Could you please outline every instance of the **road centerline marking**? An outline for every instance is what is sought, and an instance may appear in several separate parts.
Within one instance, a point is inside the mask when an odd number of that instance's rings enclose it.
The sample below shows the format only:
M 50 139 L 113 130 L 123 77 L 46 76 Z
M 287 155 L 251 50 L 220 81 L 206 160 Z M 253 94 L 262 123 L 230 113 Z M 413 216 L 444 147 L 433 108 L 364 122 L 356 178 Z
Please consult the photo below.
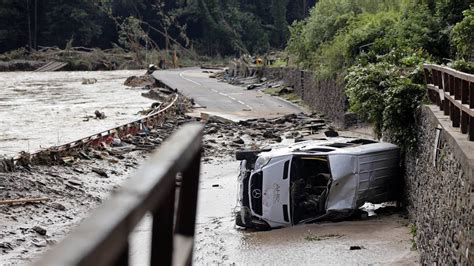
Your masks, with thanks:
M 180 73 L 179 72 L 179 76 L 183 79 L 187 81 L 191 82 L 199 86 L 202 86 L 202 84 L 200 84 L 200 83 L 190 79 L 183 76 L 183 72 L 184 73 L 188 71 L 184 71 Z

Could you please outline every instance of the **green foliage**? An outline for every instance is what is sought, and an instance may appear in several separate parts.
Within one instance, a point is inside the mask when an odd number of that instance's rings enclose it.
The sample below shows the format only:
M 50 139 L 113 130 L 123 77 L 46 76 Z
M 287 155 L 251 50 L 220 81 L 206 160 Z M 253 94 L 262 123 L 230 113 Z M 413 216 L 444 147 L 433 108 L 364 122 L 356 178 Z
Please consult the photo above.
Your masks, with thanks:
M 415 224 L 410 224 L 410 233 L 412 237 L 411 240 L 412 245 L 411 249 L 413 250 L 417 250 L 417 248 L 416 239 L 415 241 L 417 234 L 417 228 Z
M 470 9 L 463 11 L 464 19 L 455 25 L 451 32 L 450 38 L 452 43 L 456 49 L 458 56 L 462 58 L 474 58 L 474 5 L 471 5 Z
M 314 4 L 315 0 L 290 1 L 286 0 L 261 0 L 257 1 L 239 0 L 182 0 L 178 1 L 166 0 L 149 1 L 141 0 L 23 0 L 19 1 L 9 0 L 0 0 L 0 53 L 22 47 L 29 46 L 35 49 L 39 46 L 57 46 L 63 48 L 69 40 L 73 40 L 73 46 L 110 48 L 116 43 L 124 41 L 120 25 L 131 22 L 127 18 L 134 17 L 141 21 L 141 27 L 155 44 L 161 48 L 168 49 L 177 42 L 191 50 L 195 49 L 200 53 L 214 56 L 223 55 L 238 55 L 242 53 L 265 53 L 271 48 L 283 48 L 289 36 L 288 26 L 296 18 L 306 17 L 309 8 Z
M 351 31 L 356 30 L 355 35 L 360 35 L 357 41 L 361 43 L 369 43 L 375 38 L 374 35 L 382 34 L 387 23 L 391 24 L 390 20 L 396 19 L 396 13 L 401 7 L 401 0 L 389 0 L 385 1 L 367 0 L 320 0 L 311 11 L 310 16 L 302 21 L 293 23 L 290 29 L 290 36 L 287 49 L 289 53 L 296 57 L 296 61 L 307 68 L 319 69 L 321 60 L 317 59 L 325 56 L 325 52 L 321 52 L 321 46 L 330 54 L 342 47 L 344 42 L 351 39 Z M 336 58 L 336 63 L 344 61 Z M 355 47 L 357 51 L 360 47 Z M 350 55 L 353 51 L 348 51 Z M 368 38 L 365 41 L 364 36 Z M 330 62 L 326 65 L 332 65 Z M 374 29 L 371 27 L 379 27 Z M 366 33 L 363 31 L 370 31 Z
M 385 94 L 396 82 L 396 74 L 397 70 L 395 66 L 388 63 L 383 62 L 381 63 L 373 64 L 371 63 L 364 67 L 359 65 L 350 68 L 348 73 L 345 78 L 346 80 L 346 93 L 349 99 L 351 106 L 351 111 L 358 113 L 362 118 L 374 124 L 374 130 L 377 136 L 381 138 L 383 127 L 383 114 L 385 107 Z
M 426 5 L 421 5 L 409 4 L 403 13 L 398 23 L 394 25 L 387 33 L 386 37 L 380 39 L 378 44 L 379 46 L 383 43 L 385 46 L 385 51 L 400 47 L 415 49 L 421 48 L 437 56 L 447 56 L 446 51 L 446 46 L 440 42 L 443 40 L 439 19 L 431 14 L 430 11 Z
M 459 59 L 461 60 L 456 60 L 448 64 L 448 66 L 459 71 L 471 74 L 474 74 L 474 62 L 472 61 L 467 61 L 463 59 Z
M 375 132 L 380 138 L 383 134 L 406 150 L 411 148 L 416 140 L 414 113 L 425 98 L 422 64 L 427 61 L 443 61 L 451 55 L 453 51 L 449 41 L 454 44 L 459 55 L 466 58 L 473 55 L 474 36 L 473 21 L 474 14 L 473 7 L 466 10 L 473 1 L 453 0 L 419 0 L 415 1 L 403 0 L 382 1 L 360 0 L 320 0 L 313 9 L 309 17 L 301 21 L 292 23 L 287 51 L 298 64 L 314 71 L 317 79 L 332 79 L 338 76 L 345 76 L 346 90 L 351 110 L 358 113 L 362 118 L 373 123 Z M 457 61 L 452 64 L 458 69 L 471 70 L 471 62 Z M 464 18 L 460 16 L 464 9 Z
M 313 60 L 317 65 L 318 73 L 321 78 L 326 78 L 331 77 L 333 73 L 339 73 L 348 67 L 354 64 L 361 51 L 369 50 L 371 45 L 378 39 L 384 36 L 390 27 L 397 22 L 398 18 L 396 12 L 381 12 L 377 14 L 365 13 L 361 14 L 350 20 L 345 28 L 338 31 L 338 32 L 332 41 L 324 43 L 319 47 L 319 51 L 314 55 Z
M 378 137 L 382 137 L 382 133 L 387 133 L 391 140 L 402 147 L 405 150 L 411 149 L 416 142 L 415 112 L 419 107 L 424 99 L 425 91 L 422 79 L 422 63 L 429 59 L 426 54 L 407 49 L 403 50 L 393 50 L 388 54 L 377 58 L 377 62 L 364 65 L 359 64 L 350 68 L 346 78 L 346 92 L 351 105 L 351 110 L 357 113 L 363 118 L 373 123 L 375 132 Z

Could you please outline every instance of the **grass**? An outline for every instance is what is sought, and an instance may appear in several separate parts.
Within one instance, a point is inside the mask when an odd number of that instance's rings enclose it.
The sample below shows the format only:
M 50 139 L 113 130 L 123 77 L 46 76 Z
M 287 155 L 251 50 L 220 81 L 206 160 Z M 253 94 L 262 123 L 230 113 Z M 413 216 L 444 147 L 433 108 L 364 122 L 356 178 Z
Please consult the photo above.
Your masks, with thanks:
M 417 228 L 415 224 L 411 224 L 410 227 L 410 233 L 412 237 L 411 240 L 411 245 L 412 243 L 411 249 L 413 250 L 417 250 L 417 246 L 416 242 Z

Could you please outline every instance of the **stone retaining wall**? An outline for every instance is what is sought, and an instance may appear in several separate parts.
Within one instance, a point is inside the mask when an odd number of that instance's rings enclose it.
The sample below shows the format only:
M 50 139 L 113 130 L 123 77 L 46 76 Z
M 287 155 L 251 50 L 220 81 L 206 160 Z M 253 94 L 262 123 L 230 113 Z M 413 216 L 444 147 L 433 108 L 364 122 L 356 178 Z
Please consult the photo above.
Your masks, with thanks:
M 311 108 L 315 111 L 323 113 L 328 117 L 338 122 L 345 122 L 345 112 L 347 108 L 347 99 L 344 92 L 344 86 L 342 81 L 335 79 L 316 81 L 312 72 L 300 70 L 295 68 L 263 68 L 260 74 L 269 79 L 279 79 L 283 80 L 286 86 L 292 87 L 300 98 Z
M 452 128 L 448 117 L 444 116 L 437 106 L 424 106 L 418 116 L 419 140 L 416 151 L 408 152 L 405 159 L 405 190 L 410 218 L 415 223 L 417 230 L 416 241 L 421 257 L 422 264 L 455 265 L 474 265 L 474 236 L 473 232 L 474 208 L 474 142 L 467 141 L 466 135 L 459 134 L 459 128 Z M 288 68 L 261 68 L 258 74 L 270 79 L 280 79 L 284 81 L 286 86 L 293 87 L 296 93 L 314 110 L 320 112 L 337 121 L 344 122 L 349 116 L 345 113 L 347 106 L 347 101 L 342 83 L 335 80 L 320 82 L 315 81 L 311 72 Z M 441 128 L 436 166 L 433 162 L 437 127 Z M 255 74 L 255 69 L 241 69 L 248 75 Z
M 421 257 L 422 264 L 433 265 L 474 265 L 473 251 L 473 212 L 474 194 L 473 161 L 470 153 L 474 153 L 473 144 L 466 141 L 466 135 L 459 135 L 458 130 L 450 127 L 449 119 L 442 115 L 437 106 L 425 106 L 419 115 L 418 123 L 419 133 L 419 140 L 417 152 L 408 153 L 406 159 L 406 193 L 409 204 L 408 208 L 411 220 L 416 224 L 417 232 L 416 241 Z M 439 151 L 435 166 L 433 162 L 437 127 L 441 127 Z

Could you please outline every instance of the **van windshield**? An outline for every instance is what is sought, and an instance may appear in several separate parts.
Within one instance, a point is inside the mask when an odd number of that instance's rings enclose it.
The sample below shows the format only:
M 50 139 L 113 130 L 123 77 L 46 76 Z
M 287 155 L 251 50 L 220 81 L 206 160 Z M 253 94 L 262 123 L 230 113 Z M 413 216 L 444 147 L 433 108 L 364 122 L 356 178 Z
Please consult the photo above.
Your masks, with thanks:
M 301 221 L 311 218 L 315 218 L 325 213 L 325 205 L 331 178 L 328 158 L 325 156 L 294 156 L 291 163 L 290 174 L 290 179 L 291 183 L 290 188 L 290 194 L 292 218 L 293 224 L 297 224 Z

